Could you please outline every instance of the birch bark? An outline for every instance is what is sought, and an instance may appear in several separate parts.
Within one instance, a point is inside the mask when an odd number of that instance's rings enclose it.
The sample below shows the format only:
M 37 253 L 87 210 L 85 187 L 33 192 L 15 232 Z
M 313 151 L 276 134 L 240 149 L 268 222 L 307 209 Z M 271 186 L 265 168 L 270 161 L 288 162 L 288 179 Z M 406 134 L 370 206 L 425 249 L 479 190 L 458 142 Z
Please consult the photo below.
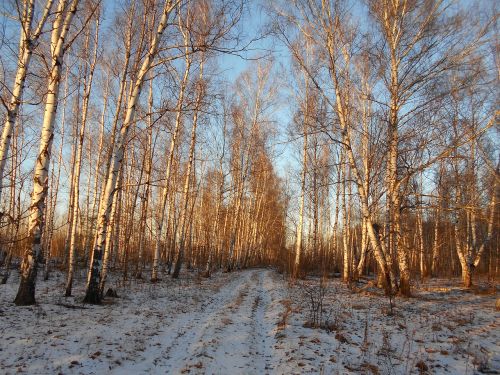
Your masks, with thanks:
M 141 212 L 139 236 L 139 241 L 138 256 L 135 275 L 136 278 L 141 279 L 144 260 L 143 261 L 146 235 L 145 231 L 147 222 L 147 216 L 149 204 L 151 177 L 154 150 L 153 147 L 153 137 L 152 128 L 153 122 L 152 118 L 153 108 L 153 80 L 150 81 L 150 86 L 148 102 L 148 118 L 147 141 L 147 146 L 145 151 L 146 155 L 146 168 L 145 185 L 143 195 L 141 198 Z
M 35 304 L 35 287 L 38 262 L 41 250 L 41 237 L 44 220 L 45 201 L 48 189 L 48 174 L 54 130 L 54 125 L 57 109 L 62 67 L 64 54 L 69 46 L 65 41 L 78 5 L 79 0 L 74 0 L 70 3 L 66 0 L 60 0 L 57 15 L 54 22 L 51 39 L 51 68 L 49 76 L 48 88 L 41 134 L 40 146 L 34 169 L 33 188 L 31 199 L 29 221 L 29 241 L 23 257 L 21 268 L 21 279 L 19 289 L 14 302 L 18 305 L 30 305 Z
M 2 193 L 2 183 L 13 131 L 21 104 L 27 75 L 33 51 L 37 43 L 53 5 L 54 0 L 47 0 L 43 12 L 42 16 L 35 30 L 32 29 L 33 18 L 33 14 L 35 10 L 35 0 L 24 1 L 24 5 L 21 23 L 21 35 L 19 45 L 19 51 L 17 65 L 17 70 L 11 95 L 7 108 L 6 118 L 0 140 L 0 201 Z
M 294 277 L 297 277 L 300 269 L 302 246 L 302 237 L 304 216 L 305 196 L 305 186 L 307 171 L 307 156 L 308 134 L 308 130 L 306 122 L 304 120 L 304 134 L 302 162 L 301 186 L 300 199 L 299 216 L 297 228 L 297 232 L 295 248 L 295 256 L 293 274 L 294 272 Z
M 174 160 L 174 152 L 176 148 L 177 140 L 181 127 L 181 121 L 184 102 L 184 96 L 192 62 L 191 56 L 186 49 L 185 64 L 185 69 L 180 88 L 176 109 L 176 118 L 174 127 L 174 131 L 172 135 L 165 175 L 165 186 L 163 189 L 160 204 L 160 212 L 157 224 L 157 240 L 155 244 L 151 281 L 155 283 L 158 279 L 161 241 L 166 212 L 166 205 L 169 193 L 172 168 Z
M 65 296 L 71 296 L 72 290 L 72 286 L 76 261 L 76 248 L 79 206 L 80 190 L 80 179 L 83 147 L 91 92 L 92 88 L 93 78 L 97 60 L 99 39 L 99 17 L 96 20 L 93 58 L 89 68 L 88 75 L 84 75 L 84 93 L 82 107 L 82 112 L 81 125 L 78 136 L 77 147 L 72 186 L 73 184 L 73 206 L 69 255 L 69 265 L 66 286 Z M 89 49 L 90 31 L 88 31 L 85 48 L 85 55 Z
M 200 70 L 197 87 L 197 94 L 195 102 L 195 106 L 192 123 L 191 138 L 189 152 L 189 157 L 183 191 L 182 203 L 180 221 L 180 235 L 179 248 L 175 265 L 174 270 L 172 274 L 172 278 L 178 278 L 181 268 L 184 256 L 186 237 L 186 222 L 187 216 L 191 177 L 191 172 L 194 162 L 194 155 L 196 143 L 196 135 L 199 112 L 201 108 L 201 104 L 205 91 L 205 84 L 203 80 L 203 71 L 204 57 L 201 56 Z

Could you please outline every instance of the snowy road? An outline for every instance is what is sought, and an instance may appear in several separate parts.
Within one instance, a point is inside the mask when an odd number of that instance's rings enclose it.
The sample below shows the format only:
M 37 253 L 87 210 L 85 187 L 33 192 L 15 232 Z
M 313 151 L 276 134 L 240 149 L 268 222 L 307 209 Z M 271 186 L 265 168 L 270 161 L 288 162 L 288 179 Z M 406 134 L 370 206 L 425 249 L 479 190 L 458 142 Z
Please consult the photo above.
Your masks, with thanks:
M 206 303 L 202 304 L 201 309 L 195 314 L 184 314 L 172 322 L 171 328 L 161 335 L 154 337 L 150 342 L 144 343 L 147 350 L 142 353 L 143 360 L 135 361 L 124 366 L 131 373 L 178 373 L 203 374 L 210 373 L 239 374 L 264 374 L 272 368 L 272 354 L 276 324 L 273 319 L 272 300 L 267 288 L 273 283 L 269 280 L 271 271 L 253 270 L 244 273 L 238 278 L 226 285 Z M 124 369 L 120 367 L 113 373 L 122 374 Z
M 416 297 L 411 299 L 397 299 L 395 314 L 387 315 L 387 300 L 376 290 L 365 289 L 355 292 L 337 279 L 327 281 L 323 319 L 332 330 L 306 328 L 310 313 L 310 292 L 319 285 L 318 279 L 313 277 L 297 282 L 292 288 L 284 281 L 283 276 L 269 269 L 252 269 L 228 273 L 216 273 L 209 279 L 199 278 L 195 272 L 184 272 L 179 280 L 166 278 L 155 284 L 134 279 L 125 283 L 118 277 L 111 275 L 109 284 L 118 289 L 119 299 L 108 299 L 100 306 L 82 305 L 84 273 L 80 274 L 75 290 L 76 297 L 63 298 L 64 274 L 56 272 L 49 281 L 38 280 L 38 305 L 20 308 L 12 303 L 18 286 L 17 275 L 0 287 L 0 374 L 120 374 L 291 374 L 418 374 L 426 367 L 434 374 L 474 374 L 480 369 L 500 372 L 500 312 L 495 310 L 496 294 L 474 294 L 457 286 L 457 281 L 435 280 L 415 290 Z
M 122 298 L 111 300 L 100 306 L 83 305 L 79 302 L 84 290 L 78 285 L 75 293 L 78 297 L 64 298 L 59 294 L 64 284 L 64 275 L 55 274 L 51 280 L 38 282 L 38 306 L 18 308 L 12 303 L 17 285 L 17 279 L 2 287 L 1 301 L 6 310 L 0 310 L 0 328 L 3 338 L 0 342 L 0 373 L 11 374 L 19 372 L 34 374 L 222 374 L 259 374 L 274 373 L 272 360 L 278 319 L 281 310 L 280 297 L 284 288 L 278 275 L 269 269 L 255 269 L 225 274 L 220 273 L 209 279 L 198 279 L 194 274 L 184 274 L 180 281 L 166 278 L 157 284 L 135 281 L 127 285 L 113 282 Z

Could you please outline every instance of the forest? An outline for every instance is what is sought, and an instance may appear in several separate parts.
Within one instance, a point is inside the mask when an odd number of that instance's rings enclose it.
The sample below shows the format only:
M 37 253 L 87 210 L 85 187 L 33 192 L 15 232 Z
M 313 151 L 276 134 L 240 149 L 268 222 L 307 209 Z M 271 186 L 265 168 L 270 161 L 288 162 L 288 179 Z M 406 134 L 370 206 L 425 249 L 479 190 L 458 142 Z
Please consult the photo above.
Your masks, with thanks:
M 500 269 L 500 148 L 498 2 L 484 0 L 5 0 L 0 2 L 0 328 L 0 371 L 7 373 L 211 373 L 215 374 L 316 373 L 327 374 L 500 373 Z M 105 345 L 117 345 L 105 355 Z

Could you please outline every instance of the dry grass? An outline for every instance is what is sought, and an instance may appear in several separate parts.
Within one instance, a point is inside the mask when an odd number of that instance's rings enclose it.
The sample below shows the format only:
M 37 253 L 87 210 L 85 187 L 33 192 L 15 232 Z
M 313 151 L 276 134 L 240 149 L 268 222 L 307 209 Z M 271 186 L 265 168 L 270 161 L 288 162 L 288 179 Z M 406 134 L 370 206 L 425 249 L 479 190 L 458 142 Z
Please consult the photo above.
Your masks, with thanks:
M 281 300 L 280 302 L 284 307 L 284 309 L 281 314 L 281 319 L 278 321 L 277 326 L 277 330 L 280 331 L 284 330 L 286 327 L 289 316 L 292 310 L 292 303 L 290 299 L 284 299 L 286 300 Z

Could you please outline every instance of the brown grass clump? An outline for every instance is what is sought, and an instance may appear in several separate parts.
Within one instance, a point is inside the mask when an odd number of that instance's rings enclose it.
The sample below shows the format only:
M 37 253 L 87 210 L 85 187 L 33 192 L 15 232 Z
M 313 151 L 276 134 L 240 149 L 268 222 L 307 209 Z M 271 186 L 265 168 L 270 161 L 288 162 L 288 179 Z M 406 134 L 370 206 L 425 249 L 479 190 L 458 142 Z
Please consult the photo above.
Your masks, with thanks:
M 281 304 L 285 307 L 281 315 L 281 319 L 278 321 L 277 326 L 277 330 L 280 331 L 285 329 L 288 321 L 288 318 L 290 314 L 292 309 L 291 306 L 291 301 L 290 299 L 280 300 Z

